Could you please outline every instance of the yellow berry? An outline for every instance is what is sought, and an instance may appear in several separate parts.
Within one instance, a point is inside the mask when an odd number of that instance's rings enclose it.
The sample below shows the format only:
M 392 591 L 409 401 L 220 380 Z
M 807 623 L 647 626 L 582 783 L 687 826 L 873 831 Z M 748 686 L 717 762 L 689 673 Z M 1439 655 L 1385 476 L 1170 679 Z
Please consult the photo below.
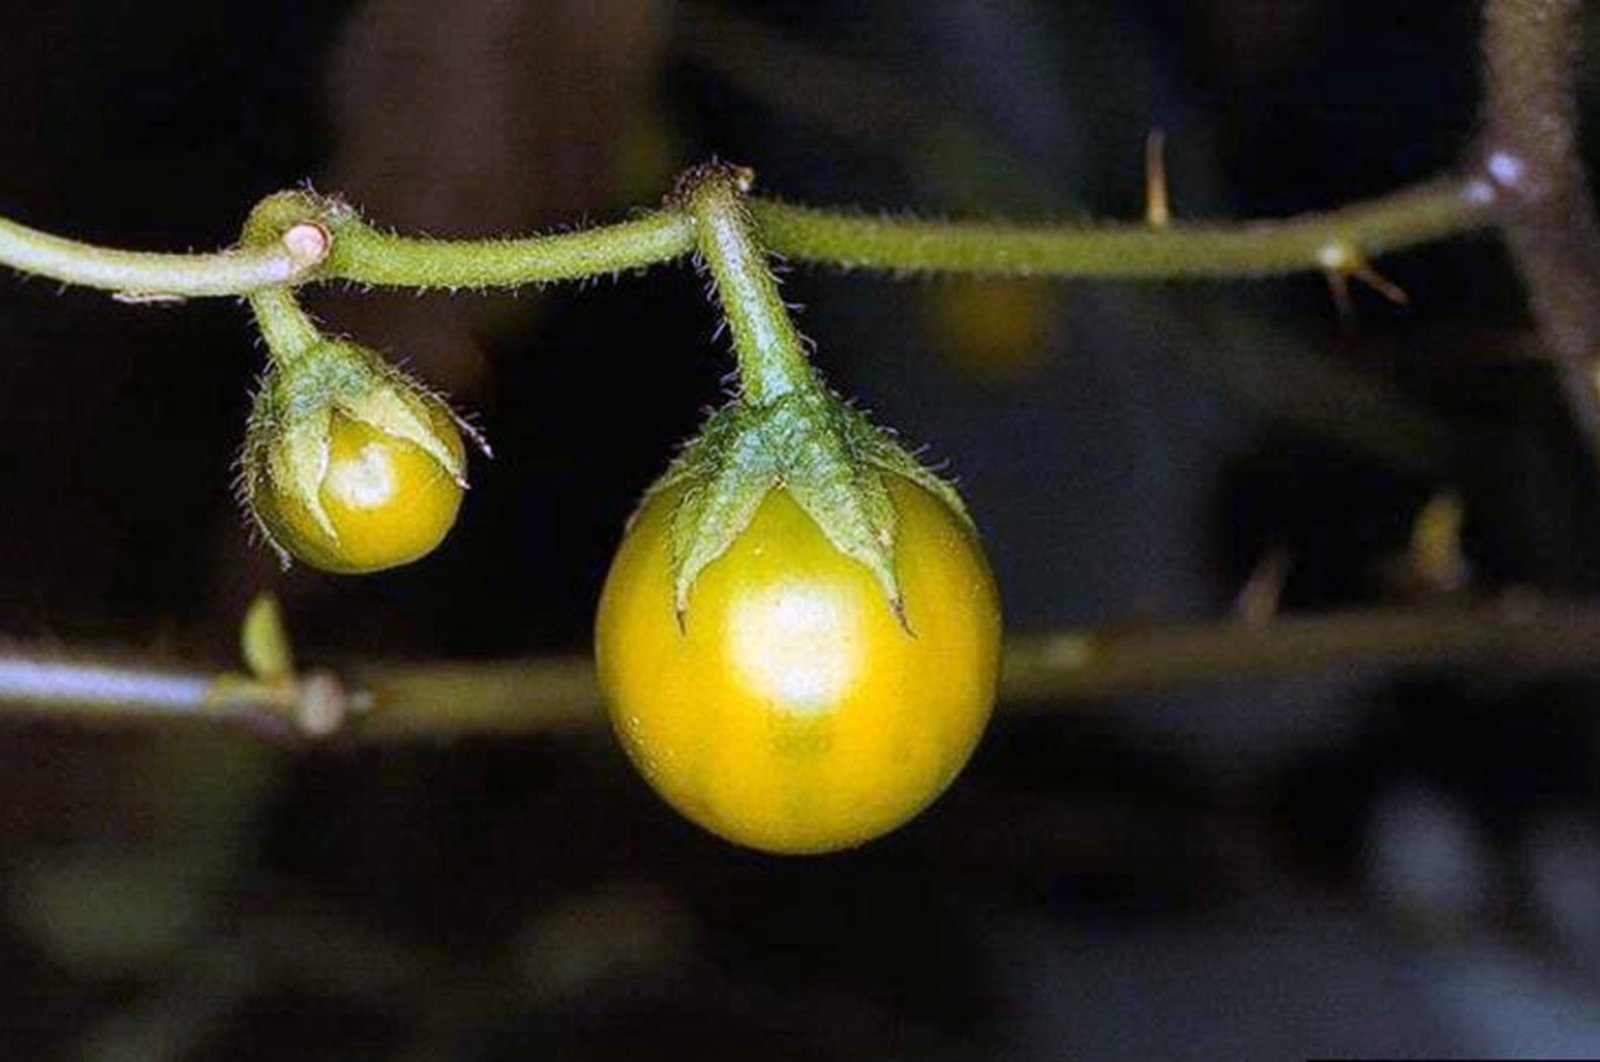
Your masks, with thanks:
M 333 415 L 329 426 L 327 467 L 318 489 L 326 526 L 288 492 L 271 492 L 258 498 L 258 511 L 276 543 L 305 562 L 330 571 L 346 573 L 373 572 L 409 563 L 429 553 L 442 541 L 455 522 L 464 491 L 462 485 L 433 456 L 416 445 L 340 414 Z M 448 441 L 460 460 L 465 458 L 459 435 L 447 418 L 434 417 L 435 430 Z
M 942 500 L 907 480 L 891 475 L 887 481 L 898 515 L 897 568 L 904 595 L 905 623 L 887 606 L 881 586 L 866 566 L 842 554 L 784 489 L 773 490 L 733 545 L 698 576 L 684 616 L 675 613 L 669 524 L 681 490 L 674 488 L 652 495 L 624 537 L 604 588 L 597 623 L 598 673 L 616 732 L 651 786 L 686 817 L 732 842 L 776 853 L 816 853 L 852 847 L 896 828 L 934 800 L 964 766 L 989 720 L 996 685 L 1001 623 L 997 593 L 981 548 L 970 529 Z
M 434 550 L 454 524 L 466 484 L 466 460 L 461 428 L 445 403 L 392 368 L 369 350 L 330 340 L 268 373 L 257 393 L 242 458 L 241 498 L 270 542 L 285 557 L 338 573 L 367 573 L 409 563 Z

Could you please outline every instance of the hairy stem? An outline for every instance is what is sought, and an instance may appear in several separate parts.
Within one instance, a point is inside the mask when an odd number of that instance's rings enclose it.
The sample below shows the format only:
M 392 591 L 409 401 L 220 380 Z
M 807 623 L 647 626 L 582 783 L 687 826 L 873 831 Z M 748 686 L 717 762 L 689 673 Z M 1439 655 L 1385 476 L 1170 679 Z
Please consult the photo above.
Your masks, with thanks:
M 682 180 L 677 197 L 695 222 L 696 247 L 708 267 L 731 333 L 744 395 L 753 405 L 766 405 L 785 394 L 809 386 L 814 379 L 800 338 L 782 298 L 744 198 L 749 179 L 749 173 L 714 163 L 691 170 Z
M 322 334 L 299 305 L 292 292 L 286 288 L 273 288 L 253 293 L 247 298 L 272 360 L 281 365 L 298 358 L 322 340 Z
M 1157 230 L 1142 224 L 1031 224 L 887 218 L 752 199 L 747 203 L 770 250 L 792 257 L 845 268 L 1133 279 L 1248 276 L 1325 268 L 1352 255 L 1373 255 L 1478 229 L 1494 220 L 1483 181 L 1440 178 L 1369 202 L 1284 220 L 1181 224 Z M 243 249 L 193 255 L 128 252 L 68 240 L 0 219 L 0 264 L 72 284 L 138 295 L 189 297 L 240 295 L 266 288 L 324 279 L 415 288 L 511 287 L 613 274 L 679 258 L 695 249 L 695 222 L 685 210 L 671 207 L 620 223 L 571 232 L 517 239 L 451 240 L 401 236 L 374 228 L 341 201 L 295 190 L 264 199 L 251 216 Z M 309 231 L 323 233 L 325 240 L 295 240 Z
M 350 216 L 331 225 L 335 245 L 327 269 L 327 275 L 367 284 L 423 288 L 510 287 L 611 274 L 680 258 L 693 248 L 693 223 L 676 211 L 659 211 L 625 222 L 568 233 L 517 239 L 478 241 L 457 241 L 404 237 L 381 232 Z
M 67 283 L 112 291 L 136 298 L 231 296 L 297 281 L 315 266 L 280 242 L 207 254 L 170 254 L 113 249 L 65 239 L 0 217 L 0 265 Z
M 1274 221 L 1175 224 L 1160 228 L 1133 224 L 966 222 L 844 214 L 772 201 L 755 200 L 750 206 L 773 250 L 794 259 L 845 267 L 913 272 L 1152 279 L 1190 277 L 1244 277 L 1337 267 L 1342 262 L 1487 226 L 1493 220 L 1480 189 L 1470 181 L 1443 178 L 1337 211 Z

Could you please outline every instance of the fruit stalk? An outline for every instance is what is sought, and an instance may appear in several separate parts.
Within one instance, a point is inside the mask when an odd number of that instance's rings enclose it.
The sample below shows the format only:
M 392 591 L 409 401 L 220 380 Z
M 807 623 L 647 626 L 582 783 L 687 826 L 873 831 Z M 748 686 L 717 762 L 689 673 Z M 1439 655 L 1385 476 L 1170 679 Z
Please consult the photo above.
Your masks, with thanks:
M 680 182 L 674 198 L 694 220 L 697 252 L 710 272 L 730 330 L 744 399 L 755 406 L 767 406 L 785 395 L 817 387 L 800 335 L 794 326 L 768 263 L 769 253 L 760 238 L 744 198 L 753 180 L 752 171 L 714 162 L 688 170 Z

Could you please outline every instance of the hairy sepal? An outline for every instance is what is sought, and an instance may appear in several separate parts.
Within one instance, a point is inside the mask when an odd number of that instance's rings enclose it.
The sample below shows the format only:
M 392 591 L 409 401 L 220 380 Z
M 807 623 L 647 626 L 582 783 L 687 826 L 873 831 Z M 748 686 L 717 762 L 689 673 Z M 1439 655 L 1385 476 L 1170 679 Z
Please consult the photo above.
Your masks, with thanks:
M 965 521 L 966 510 L 953 488 L 897 443 L 891 433 L 872 425 L 867 417 L 821 387 L 797 390 L 759 407 L 738 398 L 713 413 L 697 436 L 651 489 L 650 496 L 670 489 L 679 492 L 670 526 L 674 605 L 681 626 L 687 626 L 694 582 L 745 532 L 770 490 L 785 489 L 838 551 L 865 566 L 883 591 L 887 604 L 904 625 L 904 608 L 894 559 L 898 518 L 884 476 L 899 475 L 942 499 Z
M 429 454 L 461 486 L 466 487 L 466 454 L 443 435 L 427 403 L 435 403 L 439 417 L 461 424 L 447 403 L 366 347 L 339 339 L 327 339 L 286 365 L 272 366 L 261 381 L 252 409 L 242 460 L 243 498 L 255 523 L 282 559 L 291 554 L 274 537 L 269 522 L 262 518 L 261 508 L 274 493 L 290 498 L 307 513 L 332 542 L 340 537 L 323 504 L 321 490 L 330 462 L 329 437 L 335 415 L 362 422 L 383 433 L 410 442 Z M 479 435 L 468 426 L 467 435 L 487 451 Z

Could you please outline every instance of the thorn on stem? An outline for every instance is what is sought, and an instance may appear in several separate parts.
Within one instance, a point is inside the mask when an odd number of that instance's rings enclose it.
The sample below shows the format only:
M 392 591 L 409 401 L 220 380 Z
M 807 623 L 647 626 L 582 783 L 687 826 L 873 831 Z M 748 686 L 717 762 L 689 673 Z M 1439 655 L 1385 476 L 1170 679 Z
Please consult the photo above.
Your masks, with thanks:
M 1354 331 L 1356 319 L 1349 286 L 1349 277 L 1347 273 L 1330 269 L 1324 273 L 1341 325 L 1342 330 L 1348 334 Z
M 1275 547 L 1262 556 L 1236 598 L 1233 609 L 1234 615 L 1242 625 L 1253 628 L 1264 626 L 1277 615 L 1281 604 L 1282 594 L 1292 563 L 1287 551 Z
M 1351 279 L 1360 281 L 1394 304 L 1402 306 L 1409 306 L 1409 297 L 1403 289 L 1377 271 L 1355 246 L 1342 240 L 1327 244 L 1318 255 L 1318 260 L 1323 269 L 1342 322 L 1347 330 L 1353 327 L 1355 318 L 1349 283 Z
M 1169 191 L 1164 156 L 1164 131 L 1154 127 L 1147 136 L 1145 143 L 1146 221 L 1153 228 L 1166 228 L 1170 222 Z
M 1406 555 L 1407 566 L 1419 585 L 1435 593 L 1455 592 L 1464 588 L 1470 579 L 1470 567 L 1462 548 L 1462 531 L 1464 520 L 1464 506 L 1460 496 L 1449 490 L 1434 495 L 1421 509 L 1414 521 Z
M 1362 261 L 1351 272 L 1352 276 L 1364 283 L 1393 304 L 1400 306 L 1407 306 L 1411 303 L 1408 294 L 1395 283 L 1378 272 L 1368 262 Z

